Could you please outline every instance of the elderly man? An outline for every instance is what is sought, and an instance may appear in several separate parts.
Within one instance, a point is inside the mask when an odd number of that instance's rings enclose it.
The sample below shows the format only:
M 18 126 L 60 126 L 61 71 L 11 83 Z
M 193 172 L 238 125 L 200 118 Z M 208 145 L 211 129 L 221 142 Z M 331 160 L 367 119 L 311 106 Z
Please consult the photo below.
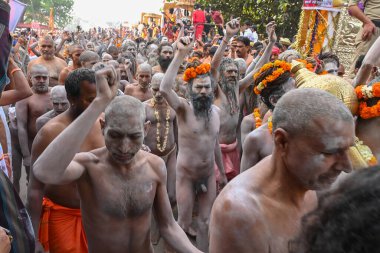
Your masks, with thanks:
M 44 36 L 46 37 L 42 37 L 39 41 L 39 47 L 41 52 L 41 56 L 36 59 L 37 60 L 31 61 L 28 65 L 28 70 L 30 70 L 31 69 L 33 65 L 35 65 L 39 64 L 44 66 L 48 69 L 49 77 L 49 85 L 52 87 L 59 84 L 58 80 L 61 72 L 67 65 L 65 61 L 55 56 L 55 45 L 53 39 L 49 36 Z
M 65 111 L 69 108 L 69 102 L 66 95 L 65 87 L 60 85 L 61 86 L 56 86 L 51 89 L 50 93 L 50 97 L 53 107 L 53 109 L 42 115 L 36 120 L 36 128 L 37 132 L 51 119 L 57 116 Z
M 216 93 L 214 104 L 220 108 L 220 120 L 221 118 L 219 141 L 223 156 L 224 167 L 228 179 L 230 180 L 240 172 L 240 151 L 238 147 L 239 104 L 239 97 L 244 91 L 253 81 L 253 75 L 255 72 L 251 65 L 248 70 L 248 74 L 241 80 L 239 80 L 239 70 L 236 62 L 230 58 L 221 58 L 223 52 L 226 47 L 226 43 L 234 34 L 238 32 L 240 28 L 238 19 L 234 19 L 227 23 L 226 30 L 226 34 L 212 61 L 211 68 L 215 80 L 219 80 Z M 270 23 L 268 26 L 268 35 L 270 38 L 271 42 L 257 65 L 260 66 L 265 61 L 269 60 L 270 52 L 271 48 L 276 40 L 276 37 L 274 29 L 274 23 Z
M 154 67 L 153 68 L 153 74 L 158 73 L 166 73 L 167 70 L 170 64 L 173 59 L 174 52 L 173 47 L 170 43 L 166 42 L 162 42 L 159 46 L 158 49 L 158 63 L 160 64 Z
M 348 154 L 349 147 L 354 144 L 355 130 L 354 120 L 351 113 L 344 104 L 332 95 L 324 91 L 309 88 L 290 91 L 281 98 L 273 112 L 273 131 L 274 149 L 272 155 L 266 158 L 256 165 L 237 177 L 219 195 L 213 207 L 210 226 L 210 252 L 268 252 L 276 253 L 288 251 L 288 242 L 298 234 L 302 216 L 315 208 L 317 201 L 316 191 L 327 189 L 336 179 L 342 171 L 350 172 L 352 168 Z
M 18 134 L 24 165 L 27 173 L 27 177 L 29 180 L 29 173 L 31 156 L 30 152 L 33 141 L 37 133 L 36 124 L 37 118 L 48 111 L 52 109 L 52 103 L 50 99 L 49 82 L 49 73 L 47 68 L 42 65 L 34 65 L 29 69 L 30 73 L 30 79 L 34 93 L 33 95 L 16 103 L 16 113 Z M 21 175 L 21 171 L 15 171 L 15 178 L 14 182 L 18 182 Z
M 179 152 L 177 162 L 176 187 L 178 210 L 178 223 L 186 232 L 190 233 L 190 227 L 192 220 L 192 214 L 195 198 L 198 197 L 199 205 L 197 233 L 197 246 L 202 250 L 207 250 L 208 246 L 208 222 L 211 209 L 214 200 L 216 196 L 216 184 L 214 172 L 214 163 L 217 163 L 221 176 L 221 182 L 222 186 L 227 183 L 227 179 L 224 170 L 221 157 L 221 153 L 218 140 L 220 123 L 218 107 L 212 105 L 213 98 L 214 84 L 209 65 L 203 64 L 196 60 L 188 64 L 188 68 L 185 72 L 184 77 L 188 84 L 190 101 L 180 98 L 172 89 L 179 68 L 192 46 L 192 40 L 188 37 L 184 37 L 177 42 L 178 50 L 164 77 L 160 89 L 161 94 L 172 108 L 176 111 L 179 131 L 178 135 L 179 143 Z
M 153 97 L 150 85 L 152 74 L 152 68 L 149 64 L 145 63 L 142 64 L 138 66 L 136 75 L 138 83 L 126 85 L 125 87 L 124 94 L 132 96 L 138 99 L 142 102 L 143 102 L 152 98 Z
M 153 98 L 146 101 L 144 103 L 146 114 L 146 121 L 150 121 L 150 126 L 143 143 L 148 146 L 152 153 L 162 158 L 166 164 L 168 180 L 167 181 L 167 188 L 169 197 L 171 204 L 175 204 L 175 175 L 177 148 L 176 141 L 177 143 L 177 123 L 175 111 L 170 107 L 165 99 L 160 92 L 160 87 L 164 74 L 162 73 L 157 73 L 152 78 L 152 82 L 151 87 L 153 95 Z
M 37 178 L 46 183 L 53 184 L 66 184 L 72 182 L 77 183 L 81 204 L 81 210 L 83 214 L 83 222 L 89 246 L 89 252 L 153 252 L 152 246 L 150 242 L 150 221 L 154 210 L 161 234 L 177 252 L 198 252 L 175 221 L 171 212 L 169 201 L 166 191 L 166 171 L 164 163 L 161 159 L 140 149 L 142 145 L 145 133 L 145 110 L 143 104 L 138 100 L 130 96 L 121 96 L 116 98 L 111 102 L 116 93 L 119 79 L 115 69 L 110 66 L 96 73 L 97 96 L 84 113 L 68 127 L 49 145 L 36 162 L 33 169 Z M 92 126 L 105 109 L 105 120 L 101 120 L 106 146 L 89 152 L 78 153 L 85 138 L 89 133 Z M 111 230 L 113 233 L 104 233 Z M 58 153 L 60 159 L 56 160 Z

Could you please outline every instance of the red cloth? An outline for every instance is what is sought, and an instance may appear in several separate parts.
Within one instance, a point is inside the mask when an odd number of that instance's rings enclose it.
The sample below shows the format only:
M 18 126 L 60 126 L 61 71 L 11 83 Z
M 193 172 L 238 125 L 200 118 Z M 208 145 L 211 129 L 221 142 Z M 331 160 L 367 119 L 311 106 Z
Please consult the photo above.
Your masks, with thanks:
M 222 24 L 223 22 L 222 18 L 221 17 L 221 13 L 218 11 L 213 11 L 211 12 L 212 14 L 212 19 L 213 19 L 215 24 Z
M 222 154 L 222 159 L 225 171 L 228 181 L 232 180 L 233 178 L 239 174 L 240 170 L 240 154 L 237 148 L 237 141 L 233 142 L 235 143 L 229 144 L 220 144 L 220 146 Z M 218 171 L 218 167 L 215 163 L 215 167 L 214 168 L 216 177 L 219 181 L 220 176 L 219 169 Z
M 53 203 L 49 198 L 44 198 L 42 204 L 43 208 L 39 232 L 39 239 L 44 248 L 44 250 L 56 253 L 84 253 L 88 252 L 88 247 L 82 223 L 82 219 L 80 209 L 72 209 Z
M 193 25 L 194 25 L 196 30 L 195 33 L 195 38 L 198 39 L 202 37 L 202 34 L 204 29 L 204 25 L 203 25 L 206 21 L 206 19 L 204 11 L 200 10 L 195 10 L 193 13 Z

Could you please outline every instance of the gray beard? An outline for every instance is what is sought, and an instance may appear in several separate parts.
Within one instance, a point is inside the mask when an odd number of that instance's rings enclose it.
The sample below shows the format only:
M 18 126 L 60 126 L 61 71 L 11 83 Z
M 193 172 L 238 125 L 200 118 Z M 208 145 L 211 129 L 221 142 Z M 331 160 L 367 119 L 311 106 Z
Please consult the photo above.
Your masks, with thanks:
M 237 84 L 238 86 L 237 80 L 233 82 L 232 81 L 228 81 L 225 77 L 221 77 L 220 87 L 226 96 L 229 103 L 229 106 L 230 114 L 233 114 L 239 112 L 239 105 L 237 99 L 237 97 L 235 93 L 235 88 Z

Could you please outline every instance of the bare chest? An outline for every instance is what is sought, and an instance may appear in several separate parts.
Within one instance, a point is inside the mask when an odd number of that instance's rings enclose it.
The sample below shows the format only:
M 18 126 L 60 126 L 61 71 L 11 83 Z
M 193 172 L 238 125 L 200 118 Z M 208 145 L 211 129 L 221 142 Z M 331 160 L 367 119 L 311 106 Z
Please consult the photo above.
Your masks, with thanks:
M 105 173 L 100 176 L 99 173 L 92 175 L 93 191 L 95 204 L 101 211 L 103 215 L 117 219 L 122 220 L 126 218 L 131 218 L 140 216 L 151 210 L 153 205 L 156 189 L 156 184 L 153 180 L 138 178 L 127 178 L 113 172 Z
M 44 95 L 33 95 L 30 99 L 28 105 L 28 119 L 30 119 L 34 121 L 39 117 L 52 109 L 52 105 L 49 94 L 47 93 Z

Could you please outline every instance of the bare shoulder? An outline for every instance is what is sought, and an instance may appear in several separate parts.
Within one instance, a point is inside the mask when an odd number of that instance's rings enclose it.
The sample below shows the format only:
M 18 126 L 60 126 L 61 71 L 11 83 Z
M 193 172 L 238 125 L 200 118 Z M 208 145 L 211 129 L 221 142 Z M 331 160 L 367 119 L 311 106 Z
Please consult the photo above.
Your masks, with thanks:
M 249 224 L 250 227 L 254 223 L 259 222 L 262 218 L 262 214 L 260 205 L 257 199 L 258 195 L 251 191 L 245 188 L 243 183 L 238 180 L 233 181 L 224 188 L 215 201 L 213 207 L 212 211 L 212 215 L 215 215 L 225 221 L 236 223 L 234 222 L 244 221 L 244 224 Z
M 53 60 L 57 61 L 55 62 L 61 64 L 65 66 L 67 66 L 67 63 L 62 59 L 58 57 L 54 57 L 56 58 Z
M 243 145 L 244 145 L 244 147 L 258 147 L 261 145 L 256 145 L 266 141 L 265 140 L 265 138 L 266 132 L 268 132 L 267 125 L 263 125 L 249 133 L 246 138 Z
M 215 201 L 211 212 L 210 233 L 210 252 L 266 252 L 268 236 L 265 220 L 261 206 L 255 193 L 248 191 L 236 182 L 228 185 L 220 194 Z
M 159 157 L 151 153 L 147 152 L 143 150 L 138 151 L 141 152 L 147 160 L 154 172 L 160 177 L 165 175 L 166 177 L 166 172 L 165 163 L 162 158 Z
M 97 163 L 100 161 L 100 157 L 99 159 L 102 149 L 101 147 L 100 149 L 98 149 L 86 152 L 82 152 L 78 153 L 75 155 L 73 160 L 85 166 L 91 163 Z

